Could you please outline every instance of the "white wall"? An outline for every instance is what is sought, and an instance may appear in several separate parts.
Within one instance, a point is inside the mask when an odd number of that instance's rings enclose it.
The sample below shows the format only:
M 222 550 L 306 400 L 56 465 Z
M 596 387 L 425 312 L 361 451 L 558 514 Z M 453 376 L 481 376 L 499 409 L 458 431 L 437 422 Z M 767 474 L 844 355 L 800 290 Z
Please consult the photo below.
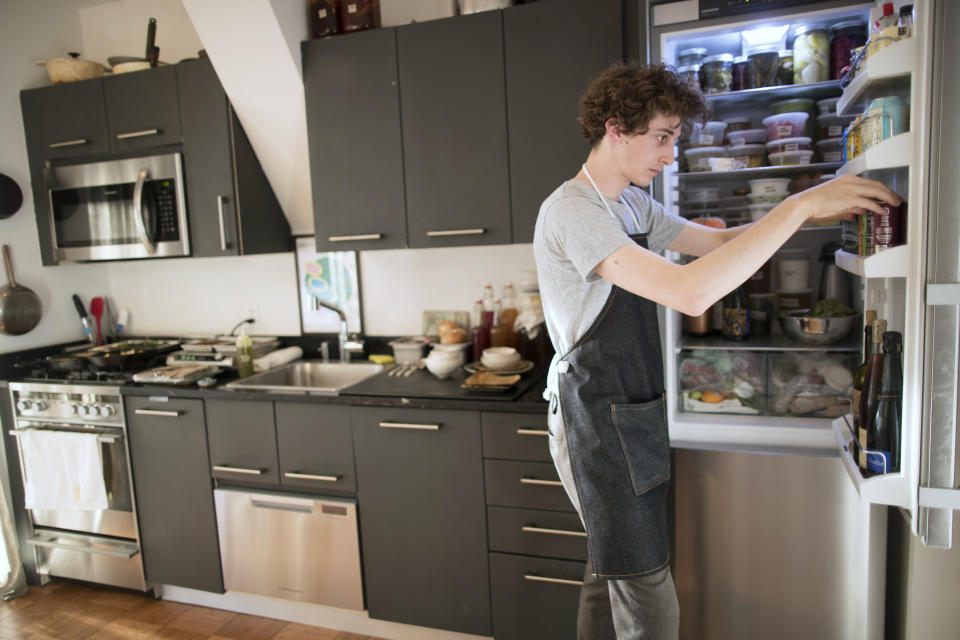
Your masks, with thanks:
M 171 62 L 194 56 L 202 44 L 180 1 L 123 0 L 118 2 L 4 0 L 0 28 L 0 110 L 0 172 L 15 178 L 24 192 L 24 205 L 16 215 L 0 222 L 0 241 L 12 247 L 17 280 L 39 293 L 45 310 L 39 326 L 24 336 L 0 336 L 0 353 L 83 338 L 70 296 L 77 292 L 86 302 L 95 295 L 108 295 L 116 307 L 130 310 L 129 330 L 141 335 L 198 335 L 226 331 L 255 307 L 258 312 L 257 334 L 295 335 L 300 331 L 295 265 L 292 253 L 227 258 L 148 260 L 45 267 L 41 266 L 18 91 L 50 84 L 44 69 L 33 64 L 34 60 L 62 55 L 67 51 L 80 51 L 87 57 L 103 62 L 111 55 L 142 55 L 148 17 L 158 19 L 157 41 L 163 60 Z M 492 247 L 364 252 L 360 256 L 365 332 L 372 335 L 406 335 L 420 332 L 422 310 L 469 310 L 486 282 L 499 289 L 506 280 L 516 281 L 521 270 L 534 268 L 530 244 Z M 422 3 L 409 0 L 382 2 L 384 25 L 451 14 L 447 0 Z M 291 20 L 294 13 L 284 6 L 277 19 Z M 248 132 L 267 118 L 243 123 Z M 272 0 L 273 5 L 296 2 L 301 0 Z M 246 43 L 252 50 L 261 45 L 255 39 Z M 249 82 L 255 86 L 259 78 L 251 74 Z

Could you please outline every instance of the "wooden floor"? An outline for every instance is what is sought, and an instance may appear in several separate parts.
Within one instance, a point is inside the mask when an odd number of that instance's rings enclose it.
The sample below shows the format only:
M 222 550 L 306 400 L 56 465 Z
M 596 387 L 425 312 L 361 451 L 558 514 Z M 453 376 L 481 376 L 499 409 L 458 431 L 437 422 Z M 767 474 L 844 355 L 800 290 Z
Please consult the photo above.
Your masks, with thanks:
M 67 581 L 56 581 L 42 587 L 30 587 L 26 595 L 7 601 L 0 601 L 0 640 L 98 639 L 117 640 L 173 639 L 188 640 L 378 640 L 373 637 L 215 609 L 154 599 L 151 595 Z

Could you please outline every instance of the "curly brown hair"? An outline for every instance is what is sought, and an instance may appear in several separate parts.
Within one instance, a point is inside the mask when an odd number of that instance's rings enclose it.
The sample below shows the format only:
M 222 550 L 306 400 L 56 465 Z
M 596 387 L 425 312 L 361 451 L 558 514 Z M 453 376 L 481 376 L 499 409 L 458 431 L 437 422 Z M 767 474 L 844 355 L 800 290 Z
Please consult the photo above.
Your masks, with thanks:
M 650 121 L 659 115 L 681 118 L 684 132 L 688 130 L 692 121 L 705 121 L 710 114 L 710 107 L 699 91 L 693 89 L 677 76 L 673 68 L 662 64 L 647 65 L 635 62 L 617 62 L 593 79 L 581 98 L 578 119 L 582 135 L 593 149 L 606 133 L 605 123 L 611 118 L 616 118 L 623 131 L 632 134 L 642 134 L 647 132 Z

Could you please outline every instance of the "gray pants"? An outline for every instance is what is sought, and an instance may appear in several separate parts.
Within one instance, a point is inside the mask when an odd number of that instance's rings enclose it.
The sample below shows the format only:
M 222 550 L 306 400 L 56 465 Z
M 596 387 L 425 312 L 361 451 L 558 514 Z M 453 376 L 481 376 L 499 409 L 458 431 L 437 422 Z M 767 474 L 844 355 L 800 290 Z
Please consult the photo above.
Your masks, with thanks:
M 679 608 L 674 584 L 669 567 L 650 575 L 615 580 L 595 577 L 588 559 L 579 602 L 578 617 L 578 640 L 674 640 L 678 638 Z M 579 501 L 572 473 L 561 410 L 555 397 L 550 406 L 548 421 L 550 451 L 564 488 L 581 517 Z

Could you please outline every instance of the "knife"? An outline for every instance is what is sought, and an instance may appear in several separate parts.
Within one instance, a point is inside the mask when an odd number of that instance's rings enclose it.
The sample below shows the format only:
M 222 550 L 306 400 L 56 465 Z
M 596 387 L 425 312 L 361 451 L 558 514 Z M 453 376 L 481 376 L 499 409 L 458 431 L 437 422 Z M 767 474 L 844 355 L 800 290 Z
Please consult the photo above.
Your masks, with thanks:
M 84 332 L 90 342 L 95 343 L 96 341 L 88 315 L 82 302 L 77 294 L 73 294 L 72 298 L 74 303 L 81 318 L 83 325 Z

